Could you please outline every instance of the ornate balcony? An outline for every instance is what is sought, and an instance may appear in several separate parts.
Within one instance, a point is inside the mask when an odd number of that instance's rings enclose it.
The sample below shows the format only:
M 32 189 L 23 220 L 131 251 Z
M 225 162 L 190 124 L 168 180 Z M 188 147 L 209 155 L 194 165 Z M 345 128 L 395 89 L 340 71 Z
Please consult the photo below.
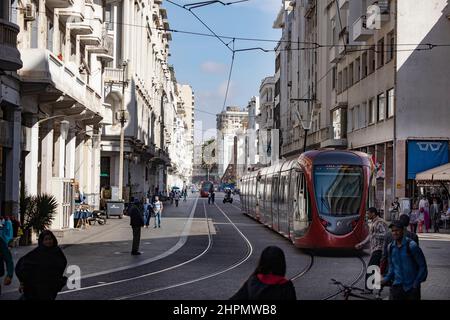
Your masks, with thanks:
M 17 47 L 17 36 L 20 30 L 18 26 L 14 24 L 4 20 L 0 19 L 0 70 L 15 71 L 21 68 L 23 64 L 21 60 L 21 56 L 19 51 Z

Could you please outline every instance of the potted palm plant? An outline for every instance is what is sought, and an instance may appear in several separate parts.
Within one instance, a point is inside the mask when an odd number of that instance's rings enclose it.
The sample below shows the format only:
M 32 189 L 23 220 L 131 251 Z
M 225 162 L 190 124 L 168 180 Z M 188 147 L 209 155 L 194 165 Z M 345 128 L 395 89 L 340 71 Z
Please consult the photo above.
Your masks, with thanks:
M 21 200 L 21 206 L 23 235 L 20 241 L 21 245 L 30 245 L 32 242 L 32 235 L 34 231 L 37 234 L 50 227 L 56 213 L 57 207 L 57 201 L 52 195 L 45 194 L 34 196 L 23 196 Z

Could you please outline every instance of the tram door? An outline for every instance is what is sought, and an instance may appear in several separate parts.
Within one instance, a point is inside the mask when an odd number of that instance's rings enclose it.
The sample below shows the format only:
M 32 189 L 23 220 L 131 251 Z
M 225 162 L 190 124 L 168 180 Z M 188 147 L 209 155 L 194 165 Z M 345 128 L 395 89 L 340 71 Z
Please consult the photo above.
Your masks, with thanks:
M 311 216 L 310 213 L 311 208 L 310 207 L 309 195 L 305 177 L 303 173 L 304 172 L 296 171 L 295 177 L 296 181 L 296 192 L 294 192 L 294 201 L 293 222 L 294 238 L 303 236 L 306 232 L 309 226 L 310 222 L 309 216 Z
M 288 206 L 289 202 L 289 184 L 290 180 L 289 173 L 291 171 L 285 171 L 281 173 L 279 193 L 279 231 L 283 234 L 289 236 L 289 229 L 288 214 L 289 210 Z
M 277 231 L 279 230 L 279 212 L 280 192 L 280 177 L 277 172 L 273 177 L 272 186 L 273 184 L 272 197 L 272 228 Z

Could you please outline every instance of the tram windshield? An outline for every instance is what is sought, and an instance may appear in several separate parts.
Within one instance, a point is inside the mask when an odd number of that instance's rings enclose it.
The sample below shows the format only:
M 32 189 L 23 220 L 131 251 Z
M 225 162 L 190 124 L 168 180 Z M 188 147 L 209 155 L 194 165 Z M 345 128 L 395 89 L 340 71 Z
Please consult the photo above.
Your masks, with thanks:
M 363 188 L 363 171 L 362 167 L 352 166 L 325 166 L 315 166 L 314 175 L 314 185 L 317 204 L 320 214 L 330 216 L 342 216 L 357 215 L 361 204 Z

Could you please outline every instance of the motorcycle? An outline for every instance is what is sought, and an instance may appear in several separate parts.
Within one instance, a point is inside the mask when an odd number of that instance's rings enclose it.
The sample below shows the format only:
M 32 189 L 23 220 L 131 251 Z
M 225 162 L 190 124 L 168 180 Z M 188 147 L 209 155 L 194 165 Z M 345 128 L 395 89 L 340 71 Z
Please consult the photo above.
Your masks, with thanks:
M 96 210 L 92 212 L 91 216 L 87 218 L 87 222 L 91 225 L 95 224 L 96 222 L 100 225 L 102 225 L 106 224 L 106 215 L 103 211 Z
M 232 198 L 231 193 L 226 193 L 224 198 L 223 201 L 224 204 L 228 202 L 231 203 L 233 203 L 233 196 Z

